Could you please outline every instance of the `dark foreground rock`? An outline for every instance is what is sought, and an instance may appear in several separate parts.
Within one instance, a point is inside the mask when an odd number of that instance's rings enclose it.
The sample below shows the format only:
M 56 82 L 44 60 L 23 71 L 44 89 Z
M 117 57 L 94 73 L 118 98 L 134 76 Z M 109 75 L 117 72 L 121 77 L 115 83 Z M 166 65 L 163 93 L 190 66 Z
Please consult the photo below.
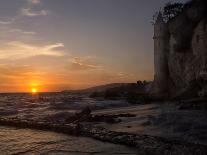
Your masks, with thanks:
M 57 124 L 49 122 L 40 122 L 34 121 L 20 120 L 16 118 L 0 118 L 0 126 L 9 126 L 19 128 L 27 128 L 41 130 L 52 131 L 57 132 L 64 133 L 72 135 L 79 135 L 80 131 L 79 130 L 79 124 L 71 124 L 73 123 L 67 124 L 60 124 L 62 123 Z
M 128 145 L 126 146 L 136 147 L 139 151 L 141 154 L 152 155 L 206 155 L 207 153 L 207 146 L 197 144 L 193 144 L 179 141 L 171 140 L 167 140 L 163 138 L 145 135 L 140 135 L 121 132 L 119 132 L 109 131 L 104 128 L 96 127 L 91 127 L 87 128 L 82 128 L 82 135 L 92 137 L 98 140 L 114 143 Z
M 33 129 L 53 131 L 66 134 L 78 136 L 78 135 L 83 136 L 90 137 L 99 140 L 103 141 L 117 144 L 121 144 L 132 147 L 136 147 L 139 150 L 140 154 L 147 155 L 202 155 L 206 155 L 207 153 L 207 146 L 197 144 L 193 144 L 184 142 L 171 140 L 167 140 L 163 138 L 150 136 L 146 135 L 141 135 L 133 134 L 122 132 L 117 132 L 106 130 L 105 128 L 97 127 L 90 125 L 80 125 L 79 123 L 75 124 L 56 124 L 45 122 L 20 121 L 20 120 L 14 118 L 12 119 L 6 119 L 0 118 L 0 125 L 16 127 L 17 128 L 29 128 Z
M 122 120 L 118 118 L 125 117 L 136 117 L 136 115 L 127 113 L 119 114 L 103 115 L 105 114 L 99 115 L 92 115 L 91 112 L 90 108 L 87 107 L 84 109 L 79 113 L 77 113 L 73 116 L 71 116 L 65 120 L 65 123 L 75 123 L 75 124 L 83 122 L 103 122 L 111 124 L 116 123 L 122 122 L 120 121 Z
M 181 110 L 205 110 L 206 112 L 207 108 L 207 99 L 205 98 L 195 98 L 197 99 L 185 100 L 181 101 L 177 103 L 178 108 Z

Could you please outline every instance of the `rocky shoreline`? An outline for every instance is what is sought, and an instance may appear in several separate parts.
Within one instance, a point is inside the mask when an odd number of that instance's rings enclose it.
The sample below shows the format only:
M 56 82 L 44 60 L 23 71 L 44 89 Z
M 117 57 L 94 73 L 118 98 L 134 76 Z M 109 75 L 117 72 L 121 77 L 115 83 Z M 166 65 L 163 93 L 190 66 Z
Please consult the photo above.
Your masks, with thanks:
M 168 139 L 152 136 L 135 134 L 131 133 L 123 132 L 110 131 L 103 127 L 98 127 L 94 125 L 90 122 L 85 123 L 60 123 L 44 122 L 40 122 L 21 120 L 17 118 L 0 118 L 0 126 L 7 126 L 19 128 L 25 128 L 41 130 L 59 132 L 57 133 L 62 133 L 70 135 L 79 136 L 90 137 L 101 141 L 125 145 L 131 147 L 135 147 L 141 154 L 154 155 L 161 155 L 159 154 L 168 155 L 168 154 L 175 155 L 179 154 L 186 155 L 193 155 L 197 154 L 202 155 L 207 155 L 207 148 L 205 145 L 195 144 L 190 143 L 181 141 L 171 140 L 166 140 Z M 94 116 L 91 118 L 98 118 L 104 120 L 104 116 Z M 122 114 L 119 116 L 127 116 L 127 114 Z M 114 115 L 109 117 L 115 117 Z M 129 117 L 133 116 L 128 115 Z M 105 117 L 108 118 L 109 116 Z
M 203 155 L 207 154 L 207 147 L 203 145 L 197 144 L 193 144 L 185 142 L 178 141 L 172 140 L 167 140 L 163 138 L 145 135 L 132 134 L 128 133 L 120 132 L 109 131 L 104 128 L 100 128 L 92 127 L 90 128 L 84 128 L 82 129 L 82 133 L 84 136 L 88 136 L 102 141 L 109 142 L 117 144 L 122 144 L 128 146 L 137 148 L 140 153 L 140 154 L 153 155 L 161 155 L 159 154 L 166 155 L 176 155 L 180 154 L 185 155 Z

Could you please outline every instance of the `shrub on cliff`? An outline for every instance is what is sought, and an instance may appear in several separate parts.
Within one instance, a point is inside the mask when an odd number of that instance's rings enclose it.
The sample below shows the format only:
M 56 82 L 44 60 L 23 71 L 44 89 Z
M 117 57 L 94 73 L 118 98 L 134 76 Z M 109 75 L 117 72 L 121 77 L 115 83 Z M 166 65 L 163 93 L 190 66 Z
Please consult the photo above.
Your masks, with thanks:
M 170 2 L 166 4 L 163 11 L 163 15 L 166 21 L 168 21 L 180 14 L 183 10 L 184 5 L 181 3 L 172 3 Z

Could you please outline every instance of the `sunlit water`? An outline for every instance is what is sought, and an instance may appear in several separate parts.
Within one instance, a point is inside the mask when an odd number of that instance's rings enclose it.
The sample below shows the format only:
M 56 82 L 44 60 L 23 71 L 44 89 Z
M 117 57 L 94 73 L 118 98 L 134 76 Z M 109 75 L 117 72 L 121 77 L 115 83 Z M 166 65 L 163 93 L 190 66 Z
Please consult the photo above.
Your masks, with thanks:
M 74 155 L 78 154 L 82 155 L 97 154 L 136 154 L 136 150 L 119 145 L 105 143 L 88 138 L 78 137 L 74 137 L 62 134 L 52 132 L 38 131 L 40 130 L 19 129 L 11 128 L 0 126 L 0 155 L 15 154 L 65 154 Z M 41 120 L 51 121 L 51 122 L 64 120 L 85 107 L 88 106 L 93 110 L 119 106 L 125 106 L 128 104 L 123 101 L 99 101 L 91 99 L 84 95 L 76 95 L 56 93 L 49 93 L 45 94 L 34 95 L 28 94 L 0 94 L 0 117 L 5 118 L 9 118 L 14 117 L 22 120 L 43 121 Z
M 21 155 L 40 154 L 44 155 L 44 154 L 73 155 L 92 155 L 90 154 L 99 155 L 120 155 L 118 154 L 135 155 L 137 150 L 130 148 L 124 146 L 105 143 L 88 138 L 67 136 L 68 135 L 53 133 L 54 132 L 37 131 L 26 129 L 17 129 L 4 127 L 0 127 L 0 154 L 3 155 L 17 154 Z
M 66 119 L 64 118 L 69 117 L 75 113 L 88 106 L 93 110 L 102 109 L 112 107 L 126 106 L 128 104 L 124 101 L 116 101 L 110 100 L 112 101 L 100 100 L 99 101 L 90 98 L 85 95 L 75 94 L 53 93 L 46 93 L 42 94 L 38 94 L 36 95 L 28 94 L 0 94 L 0 116 L 7 117 L 17 117 L 22 120 L 38 120 L 36 121 L 44 120 L 61 121 L 61 119 Z

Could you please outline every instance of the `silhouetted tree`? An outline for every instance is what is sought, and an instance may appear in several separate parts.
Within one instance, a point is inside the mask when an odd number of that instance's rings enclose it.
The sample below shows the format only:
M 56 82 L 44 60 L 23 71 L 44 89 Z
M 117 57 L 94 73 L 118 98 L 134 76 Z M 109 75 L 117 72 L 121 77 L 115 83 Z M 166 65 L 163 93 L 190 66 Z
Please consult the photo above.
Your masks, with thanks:
M 143 84 L 142 81 L 138 80 L 140 81 L 137 81 L 137 85 L 142 85 Z

